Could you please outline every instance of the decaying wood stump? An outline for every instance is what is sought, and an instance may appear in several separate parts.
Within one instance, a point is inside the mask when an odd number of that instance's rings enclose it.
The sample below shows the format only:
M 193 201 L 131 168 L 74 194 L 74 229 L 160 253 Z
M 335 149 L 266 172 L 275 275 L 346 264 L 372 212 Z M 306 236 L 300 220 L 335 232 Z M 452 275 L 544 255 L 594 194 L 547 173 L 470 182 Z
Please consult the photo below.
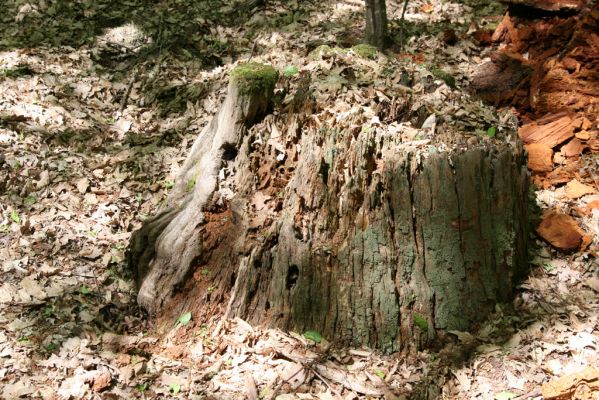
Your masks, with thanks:
M 400 135 L 373 129 L 340 130 L 308 115 L 292 114 L 270 115 L 252 130 L 246 127 L 266 111 L 274 70 L 257 84 L 244 84 L 259 91 L 239 89 L 239 76 L 253 83 L 251 68 L 243 74 L 233 74 L 227 98 L 214 122 L 197 140 L 183 168 L 166 210 L 147 222 L 133 237 L 129 262 L 137 269 L 140 283 L 139 303 L 153 315 L 163 312 L 170 324 L 181 312 L 192 311 L 195 320 L 206 321 L 212 316 L 241 317 L 249 322 L 299 331 L 316 330 L 328 339 L 344 344 L 368 345 L 388 351 L 415 349 L 427 344 L 439 330 L 463 330 L 485 317 L 495 304 L 510 297 L 515 276 L 521 273 L 526 264 L 528 176 L 524 151 L 517 141 L 497 141 L 487 138 L 465 145 L 464 141 L 421 148 L 417 142 L 403 143 Z M 189 191 L 189 181 L 195 180 L 195 187 Z
M 270 102 L 273 89 L 279 74 L 271 67 L 255 63 L 248 63 L 234 70 L 228 90 L 228 95 L 218 114 L 195 142 L 186 161 L 183 166 L 166 206 L 160 214 L 145 223 L 142 229 L 134 234 L 130 255 L 130 263 L 136 270 L 139 286 L 138 303 L 152 314 L 156 314 L 175 290 L 183 284 L 193 262 L 204 251 L 202 239 L 197 235 L 201 227 L 206 221 L 206 217 L 202 211 L 209 202 L 222 200 L 214 198 L 218 188 L 218 175 L 223 165 L 235 158 L 246 127 L 264 115 Z

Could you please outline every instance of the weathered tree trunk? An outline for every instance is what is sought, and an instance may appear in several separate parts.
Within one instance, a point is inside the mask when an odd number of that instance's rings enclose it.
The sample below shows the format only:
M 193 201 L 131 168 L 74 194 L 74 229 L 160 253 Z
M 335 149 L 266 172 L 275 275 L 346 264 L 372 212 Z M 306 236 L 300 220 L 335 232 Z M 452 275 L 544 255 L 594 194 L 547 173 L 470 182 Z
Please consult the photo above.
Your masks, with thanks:
M 385 0 L 366 0 L 366 37 L 368 43 L 380 49 L 384 49 L 386 47 L 388 39 L 388 25 Z
M 278 74 L 272 67 L 254 63 L 248 63 L 237 67 L 233 72 L 228 89 L 228 95 L 218 114 L 195 142 L 188 157 L 181 170 L 163 211 L 155 217 L 146 222 L 141 230 L 137 231 L 132 238 L 130 253 L 130 263 L 136 270 L 139 285 L 138 302 L 152 315 L 156 314 L 175 290 L 183 285 L 194 260 L 203 253 L 205 244 L 198 235 L 206 221 L 204 210 L 214 203 L 226 200 L 216 196 L 223 193 L 219 189 L 219 173 L 223 173 L 228 162 L 235 159 L 246 127 L 258 119 L 263 117 L 269 105 Z
M 148 221 L 133 239 L 130 262 L 138 269 L 141 284 L 139 303 L 154 315 L 163 310 L 169 323 L 181 312 L 192 311 L 195 320 L 206 321 L 210 316 L 240 317 L 254 324 L 262 324 L 300 331 L 312 329 L 339 343 L 379 347 L 386 351 L 420 348 L 435 336 L 437 330 L 466 329 L 474 322 L 482 320 L 497 302 L 509 299 L 514 278 L 526 264 L 528 178 L 524 153 L 519 143 L 483 140 L 469 148 L 459 144 L 453 151 L 425 150 L 379 130 L 345 131 L 300 114 L 270 116 L 248 132 L 244 127 L 266 109 L 266 91 L 241 97 L 233 77 L 228 96 L 218 117 L 194 145 L 166 211 Z M 186 187 L 193 176 L 197 186 L 188 193 Z M 231 114 L 236 124 L 225 123 Z

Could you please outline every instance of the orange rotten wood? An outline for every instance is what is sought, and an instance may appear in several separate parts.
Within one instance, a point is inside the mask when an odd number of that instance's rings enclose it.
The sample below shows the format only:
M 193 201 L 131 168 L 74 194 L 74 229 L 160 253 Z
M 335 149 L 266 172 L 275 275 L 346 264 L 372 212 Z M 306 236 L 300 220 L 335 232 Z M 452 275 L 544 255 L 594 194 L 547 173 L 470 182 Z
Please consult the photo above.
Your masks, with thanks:
M 542 143 L 534 143 L 529 145 L 525 145 L 525 149 L 527 150 L 528 154 L 528 166 L 530 170 L 537 172 L 548 172 L 553 170 L 553 150 L 549 147 Z
M 525 144 L 538 143 L 544 144 L 552 148 L 566 141 L 574 136 L 573 120 L 571 116 L 565 113 L 544 117 L 538 120 L 522 126 L 519 130 L 520 137 Z
M 565 251 L 569 251 L 577 249 L 582 243 L 584 233 L 572 217 L 557 210 L 550 210 L 543 215 L 541 223 L 537 228 L 537 233 L 545 240 L 558 249 Z

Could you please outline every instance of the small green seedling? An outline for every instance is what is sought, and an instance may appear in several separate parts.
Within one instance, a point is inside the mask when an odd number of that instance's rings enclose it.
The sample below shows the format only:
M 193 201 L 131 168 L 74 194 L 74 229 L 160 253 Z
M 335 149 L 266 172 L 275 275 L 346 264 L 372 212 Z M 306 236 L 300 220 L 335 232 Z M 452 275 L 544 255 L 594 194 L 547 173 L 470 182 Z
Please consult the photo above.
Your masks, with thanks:
M 376 370 L 375 369 L 374 374 L 380 378 L 380 379 L 384 379 L 385 377 L 385 372 L 381 371 L 383 370 Z
M 45 346 L 45 350 L 49 353 L 53 352 L 57 347 L 57 345 L 55 343 L 51 342 L 46 345 Z
M 514 399 L 519 396 L 515 394 L 510 392 L 504 391 L 496 394 L 495 393 L 494 400 L 510 400 Z
M 496 128 L 496 127 L 491 126 L 493 127 L 488 128 L 487 132 L 487 136 L 492 137 L 490 138 L 495 137 L 497 129 Z
M 169 385 L 169 392 L 175 395 L 176 395 L 180 392 L 181 388 L 179 383 L 174 382 Z
M 12 210 L 10 215 L 10 219 L 17 224 L 19 224 L 21 223 L 21 219 L 17 211 L 16 210 Z
M 35 196 L 30 195 L 24 199 L 24 203 L 26 206 L 30 206 L 36 203 L 37 200 Z
M 283 75 L 287 78 L 291 78 L 299 73 L 299 72 L 298 68 L 292 65 L 285 67 L 283 71 Z
M 303 333 L 303 336 L 307 339 L 312 341 L 316 343 L 320 343 L 324 338 L 323 337 L 320 333 L 316 331 L 311 330 Z
M 140 393 L 144 393 L 148 388 L 148 383 L 144 383 L 136 386 L 136 388 Z
M 182 314 L 177 320 L 175 324 L 177 326 L 184 326 L 188 324 L 191 320 L 192 319 L 192 315 L 191 312 L 187 312 L 187 313 Z
M 91 295 L 92 293 L 91 289 L 84 285 L 80 287 L 80 290 L 81 294 L 86 295 Z
M 172 189 L 174 186 L 174 181 L 169 180 L 165 180 L 163 183 L 164 188 L 168 190 Z

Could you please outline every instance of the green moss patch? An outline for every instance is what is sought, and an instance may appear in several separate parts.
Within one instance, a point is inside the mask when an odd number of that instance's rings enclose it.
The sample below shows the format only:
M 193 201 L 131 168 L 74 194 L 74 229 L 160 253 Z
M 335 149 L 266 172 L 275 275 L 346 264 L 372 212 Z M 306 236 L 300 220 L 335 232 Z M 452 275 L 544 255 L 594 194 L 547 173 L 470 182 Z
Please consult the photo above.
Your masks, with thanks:
M 449 87 L 454 88 L 456 87 L 455 80 L 455 78 L 450 74 L 441 69 L 437 68 L 431 68 L 430 72 L 434 75 L 433 76 L 444 81 Z
M 371 45 L 365 44 L 359 44 L 352 47 L 353 52 L 355 53 L 361 57 L 371 59 L 375 59 L 377 56 L 378 51 L 377 48 Z
M 427 332 L 428 332 L 428 323 L 424 316 L 420 315 L 421 314 L 414 313 L 413 315 L 413 319 L 414 325 L 418 326 L 422 331 Z
M 273 89 L 278 79 L 278 73 L 272 66 L 254 62 L 240 64 L 234 68 L 231 74 L 231 80 L 237 83 L 242 94 L 257 93 L 268 93 Z

